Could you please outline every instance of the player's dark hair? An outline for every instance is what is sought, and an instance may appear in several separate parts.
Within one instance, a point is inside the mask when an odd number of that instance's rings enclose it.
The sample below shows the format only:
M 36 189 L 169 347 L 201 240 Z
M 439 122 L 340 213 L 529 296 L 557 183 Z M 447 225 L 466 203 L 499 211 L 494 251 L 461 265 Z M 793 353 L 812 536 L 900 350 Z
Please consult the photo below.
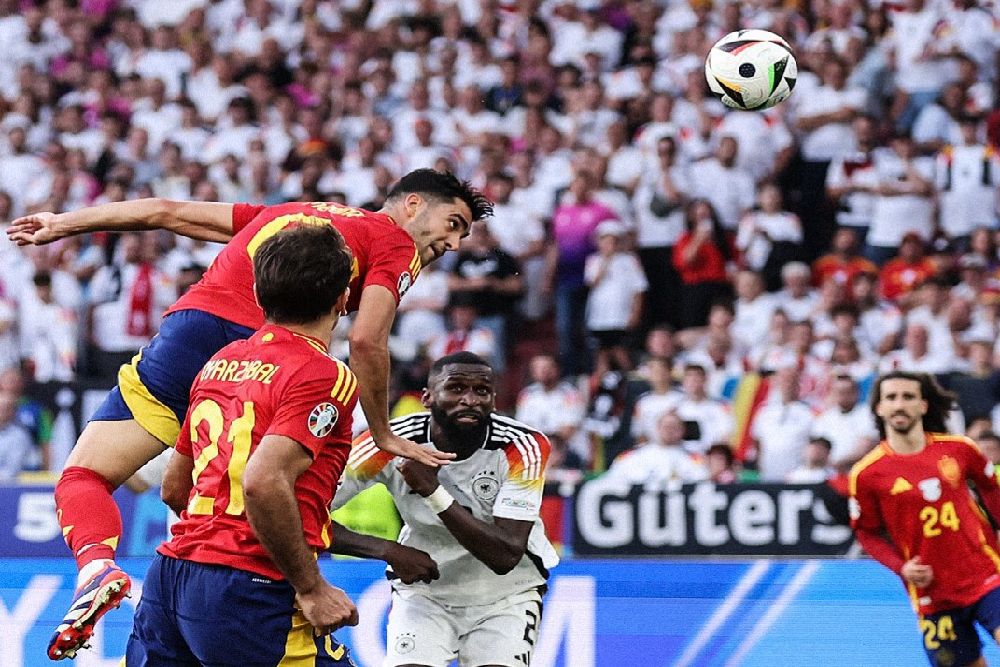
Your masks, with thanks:
M 493 215 L 493 203 L 467 181 L 462 181 L 450 172 L 440 172 L 433 169 L 425 168 L 412 171 L 405 175 L 392 187 L 387 195 L 387 201 L 413 193 L 419 194 L 428 199 L 440 202 L 449 202 L 457 198 L 466 204 L 471 212 L 472 221 L 482 220 Z
M 876 414 L 876 409 L 881 397 L 881 385 L 888 380 L 899 379 L 917 382 L 920 388 L 920 398 L 927 401 L 928 406 L 926 414 L 922 417 L 922 424 L 925 432 L 936 433 L 943 433 L 947 431 L 946 420 L 956 401 L 956 395 L 942 388 L 931 374 L 902 371 L 892 371 L 877 378 L 871 390 L 870 407 L 876 423 L 880 437 L 885 437 L 885 424 L 883 419 Z
M 477 354 L 466 351 L 455 352 L 439 358 L 433 362 L 429 371 L 428 378 L 428 385 L 433 379 L 440 374 L 446 365 L 455 364 L 478 365 L 493 370 L 491 364 Z
M 254 258 L 254 275 L 257 297 L 267 319 L 279 324 L 303 324 L 317 320 L 329 313 L 348 286 L 351 277 L 352 255 L 339 231 L 328 225 L 316 226 L 300 226 L 282 231 L 266 240 L 257 251 Z

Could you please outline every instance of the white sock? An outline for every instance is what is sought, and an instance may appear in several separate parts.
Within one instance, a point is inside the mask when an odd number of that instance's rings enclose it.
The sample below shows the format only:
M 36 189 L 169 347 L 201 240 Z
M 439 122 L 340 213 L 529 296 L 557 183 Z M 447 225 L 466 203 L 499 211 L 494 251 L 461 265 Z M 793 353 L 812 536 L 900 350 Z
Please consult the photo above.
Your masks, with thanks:
M 110 559 L 97 559 L 85 565 L 80 571 L 78 575 L 77 584 L 78 587 L 87 581 L 95 574 L 106 567 L 109 563 L 113 563 L 114 561 Z

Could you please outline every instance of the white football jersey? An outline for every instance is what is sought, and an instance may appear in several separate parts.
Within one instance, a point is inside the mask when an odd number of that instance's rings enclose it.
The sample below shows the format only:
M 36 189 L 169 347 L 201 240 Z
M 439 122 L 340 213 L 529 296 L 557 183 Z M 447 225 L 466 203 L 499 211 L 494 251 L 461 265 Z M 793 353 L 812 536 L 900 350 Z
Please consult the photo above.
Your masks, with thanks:
M 396 468 L 397 457 L 376 447 L 368 432 L 355 441 L 332 506 L 336 510 L 361 491 L 379 481 L 389 489 L 405 524 L 399 536 L 399 543 L 427 552 L 438 565 L 441 577 L 429 585 L 421 582 L 407 585 L 393 579 L 393 587 L 402 594 L 419 593 L 445 605 L 464 606 L 489 604 L 546 584 L 549 569 L 558 564 L 558 556 L 547 538 L 539 515 L 550 444 L 545 435 L 513 419 L 494 413 L 482 447 L 465 460 L 451 462 L 439 471 L 440 484 L 478 520 L 491 523 L 495 517 L 533 522 L 525 554 L 518 565 L 506 575 L 497 575 L 459 543 L 422 497 L 412 491 Z M 393 433 L 431 448 L 431 413 L 419 413 L 391 420 Z

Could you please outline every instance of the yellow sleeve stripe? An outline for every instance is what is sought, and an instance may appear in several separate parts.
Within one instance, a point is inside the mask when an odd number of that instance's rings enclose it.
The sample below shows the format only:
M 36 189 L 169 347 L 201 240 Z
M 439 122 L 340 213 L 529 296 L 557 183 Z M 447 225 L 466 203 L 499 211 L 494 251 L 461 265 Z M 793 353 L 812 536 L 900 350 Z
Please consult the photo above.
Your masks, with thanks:
M 337 379 L 330 393 L 331 398 L 336 398 L 343 386 L 346 374 L 344 371 L 346 370 L 338 360 L 338 368 L 339 370 Z
M 418 276 L 422 268 L 422 263 L 420 259 L 419 252 L 415 251 L 414 256 L 409 265 L 410 271 L 414 279 Z
M 862 472 L 884 456 L 884 451 L 880 445 L 866 455 L 852 467 L 849 478 L 849 494 L 856 497 L 857 491 L 857 482 L 858 478 Z
M 337 380 L 334 387 L 331 391 L 331 397 L 337 400 L 339 403 L 344 404 L 353 396 L 358 384 L 356 375 L 344 364 L 338 361 L 337 363 L 340 370 Z

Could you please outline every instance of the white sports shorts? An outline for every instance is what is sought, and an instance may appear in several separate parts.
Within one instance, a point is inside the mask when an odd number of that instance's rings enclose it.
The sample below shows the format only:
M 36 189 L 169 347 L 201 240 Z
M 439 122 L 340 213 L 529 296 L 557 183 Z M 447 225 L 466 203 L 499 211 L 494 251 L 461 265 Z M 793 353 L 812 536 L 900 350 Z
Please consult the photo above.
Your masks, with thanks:
M 387 627 L 387 654 L 382 667 L 416 664 L 434 667 L 446 667 L 457 658 L 461 667 L 478 667 L 484 665 L 500 665 L 506 667 L 524 667 L 530 663 L 541 620 L 542 606 L 542 591 L 537 588 L 491 604 L 479 606 L 447 606 L 418 594 L 393 592 Z

